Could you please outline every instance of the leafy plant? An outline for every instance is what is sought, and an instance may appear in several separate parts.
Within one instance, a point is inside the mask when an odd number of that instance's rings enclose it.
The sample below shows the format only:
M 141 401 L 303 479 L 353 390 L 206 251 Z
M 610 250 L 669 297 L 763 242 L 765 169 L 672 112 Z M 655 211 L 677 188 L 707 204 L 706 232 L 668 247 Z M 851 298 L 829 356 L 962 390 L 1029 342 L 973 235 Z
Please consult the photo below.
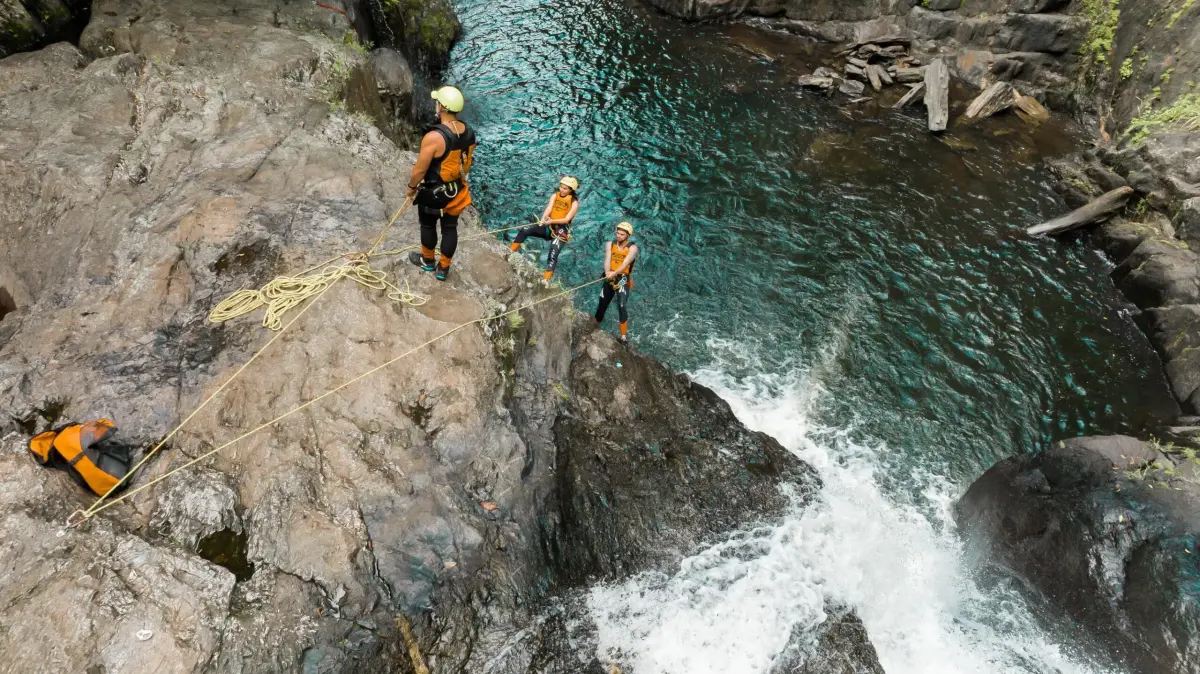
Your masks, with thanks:
M 1119 0 L 1083 0 L 1081 4 L 1082 14 L 1088 23 L 1088 30 L 1080 53 L 1091 61 L 1100 64 L 1105 64 L 1112 49 L 1113 42 L 1120 17 Z
M 1132 120 L 1126 132 L 1133 142 L 1142 142 L 1156 129 L 1169 126 L 1175 126 L 1183 130 L 1192 131 L 1200 130 L 1200 93 L 1193 92 L 1182 95 L 1168 107 L 1156 109 L 1152 107 Z M 1157 87 L 1151 100 L 1156 99 L 1161 92 Z

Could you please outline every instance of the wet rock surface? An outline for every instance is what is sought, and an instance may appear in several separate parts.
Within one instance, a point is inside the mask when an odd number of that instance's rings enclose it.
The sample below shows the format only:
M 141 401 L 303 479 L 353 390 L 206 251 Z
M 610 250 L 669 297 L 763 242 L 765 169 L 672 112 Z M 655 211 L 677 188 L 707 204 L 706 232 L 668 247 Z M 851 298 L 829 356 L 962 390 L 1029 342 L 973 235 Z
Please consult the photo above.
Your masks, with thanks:
M 594 581 L 661 569 L 741 526 L 775 518 L 789 502 L 779 484 L 811 494 L 816 476 L 775 442 L 740 425 L 720 398 L 575 322 L 570 300 L 553 299 L 512 317 L 471 326 L 100 514 L 80 529 L 62 528 L 70 513 L 93 503 L 65 474 L 36 467 L 24 449 L 30 434 L 64 421 L 109 416 L 125 442 L 143 451 L 183 420 L 271 338 L 254 317 L 211 326 L 206 313 L 230 293 L 345 252 L 366 249 L 403 200 L 412 159 L 346 103 L 352 78 L 368 78 L 359 93 L 405 87 L 401 69 L 371 67 L 325 8 L 271 0 L 205 3 L 101 0 L 79 46 L 61 44 L 0 60 L 0 286 L 6 303 L 0 331 L 0 648 L 3 671 L 320 672 L 408 671 L 407 654 L 394 624 L 397 613 L 409 615 L 426 658 L 435 672 L 585 671 L 587 618 L 559 619 L 551 608 Z M 394 255 L 372 264 L 431 301 L 422 306 L 401 305 L 353 282 L 336 285 L 197 416 L 136 478 L 134 488 L 460 323 L 546 297 L 506 260 L 502 244 L 487 237 L 462 241 L 448 282 L 440 284 Z M 384 249 L 416 244 L 415 216 L 410 211 L 390 231 Z M 482 233 L 471 213 L 460 226 L 466 236 Z M 870 646 L 847 638 L 857 654 Z
M 820 486 L 816 474 L 768 436 L 744 429 L 725 402 L 710 390 L 672 374 L 650 360 L 629 354 L 604 333 L 594 332 L 581 339 L 571 369 L 571 401 L 565 413 L 556 421 L 558 515 L 548 526 L 550 553 L 560 577 L 575 584 L 591 578 L 617 578 L 648 569 L 674 566 L 686 554 L 749 521 L 780 515 L 788 501 L 778 488 L 779 482 L 800 485 L 806 498 Z
M 1041 455 L 1012 457 L 994 466 L 972 485 L 956 506 L 956 518 L 977 555 L 1026 578 L 1051 601 L 1065 608 L 1096 643 L 1108 648 L 1115 659 L 1137 672 L 1194 674 L 1200 670 L 1200 555 L 1200 467 L 1194 451 L 1122 436 L 1071 439 L 1059 443 Z

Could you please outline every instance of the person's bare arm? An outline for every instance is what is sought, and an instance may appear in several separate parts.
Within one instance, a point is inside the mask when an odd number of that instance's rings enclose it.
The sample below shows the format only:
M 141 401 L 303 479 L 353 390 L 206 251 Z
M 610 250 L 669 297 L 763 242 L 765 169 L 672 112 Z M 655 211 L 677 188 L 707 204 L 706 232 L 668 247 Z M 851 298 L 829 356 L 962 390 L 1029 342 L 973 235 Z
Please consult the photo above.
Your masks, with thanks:
M 609 271 L 611 263 L 611 242 L 606 242 L 604 245 L 604 276 L 611 278 L 615 275 Z
M 636 259 L 638 254 L 638 248 L 636 244 L 631 246 L 630 250 L 620 268 L 614 271 L 613 274 L 616 275 L 625 274 Z M 607 260 L 606 262 L 606 268 L 608 267 Z
M 422 181 L 434 158 L 444 152 L 445 144 L 441 134 L 432 130 L 423 137 L 420 148 L 418 157 L 413 167 L 408 186 L 408 197 L 413 197 L 416 193 L 417 186 Z
M 555 199 L 555 195 L 552 194 L 545 208 L 541 217 L 540 222 L 544 224 L 548 224 L 552 221 L 550 219 L 550 215 Z

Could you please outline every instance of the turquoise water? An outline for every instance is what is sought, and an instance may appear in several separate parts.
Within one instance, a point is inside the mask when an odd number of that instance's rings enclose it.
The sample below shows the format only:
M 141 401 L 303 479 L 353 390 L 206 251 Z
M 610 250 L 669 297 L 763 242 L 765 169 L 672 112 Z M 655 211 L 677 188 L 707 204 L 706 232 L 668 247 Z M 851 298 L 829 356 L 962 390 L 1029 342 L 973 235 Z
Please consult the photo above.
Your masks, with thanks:
M 917 645 L 933 654 L 923 671 L 1026 671 L 1072 670 L 1058 661 L 1005 651 L 1013 639 L 1051 649 L 1016 598 L 978 589 L 961 566 L 946 506 L 973 479 L 999 458 L 1082 433 L 1136 432 L 1168 419 L 1173 407 L 1154 353 L 1129 319 L 1107 276 L 1107 263 L 1078 242 L 1032 241 L 1020 232 L 1064 211 L 1039 164 L 1042 156 L 1074 148 L 1070 130 L 1056 125 L 1032 131 L 1015 121 L 997 119 L 935 139 L 924 130 L 922 117 L 800 91 L 791 83 L 821 55 L 794 37 L 759 33 L 744 26 L 686 26 L 647 10 L 633 0 L 457 1 L 466 34 L 454 51 L 448 80 L 461 85 L 468 99 L 466 116 L 481 136 L 473 177 L 476 200 L 490 227 L 509 226 L 540 212 L 561 174 L 577 175 L 583 184 L 581 209 L 559 270 L 566 286 L 595 277 L 616 221 L 634 221 L 642 252 L 631 307 L 635 348 L 699 378 L 726 396 L 747 423 L 772 433 L 819 468 L 830 485 L 824 545 L 839 548 L 837 529 L 873 531 L 854 518 L 895 519 L 895 531 L 875 531 L 902 556 L 916 539 L 939 551 L 935 567 L 958 569 L 946 583 L 967 587 L 926 619 L 868 606 L 867 584 L 825 580 L 837 600 L 856 602 L 890 671 L 901 671 Z M 884 586 L 893 570 L 864 553 L 855 574 Z M 695 671 L 696 665 L 650 658 L 634 671 Z M 829 561 L 787 552 L 798 578 Z M 905 643 L 902 623 L 927 619 L 930 637 Z M 1022 637 L 979 617 L 1010 611 Z M 939 594 L 943 588 L 933 575 L 912 591 Z M 982 637 L 949 634 L 976 621 Z M 590 312 L 596 298 L 589 292 L 576 300 Z M 624 649 L 654 643 L 632 634 Z
M 633 339 L 639 349 L 686 371 L 712 363 L 712 339 L 733 341 L 746 353 L 733 364 L 745 372 L 780 371 L 814 362 L 829 345 L 844 341 L 825 382 L 841 401 L 829 413 L 865 424 L 871 434 L 897 447 L 940 447 L 954 454 L 955 476 L 967 478 L 1002 455 L 1044 447 L 1052 438 L 1087 433 L 1128 431 L 1149 423 L 1168 400 L 1155 357 L 1129 320 L 1122 317 L 1102 260 L 1080 245 L 1026 240 L 1019 229 L 1060 214 L 1064 206 L 1053 194 L 1024 133 L 999 124 L 963 138 L 979 149 L 961 152 L 930 138 L 915 113 L 850 120 L 836 106 L 846 101 L 799 93 L 788 79 L 805 68 L 803 54 L 773 65 L 738 46 L 750 31 L 717 26 L 684 26 L 621 0 L 487 3 L 459 2 L 466 37 L 454 52 L 450 80 L 461 84 L 470 101 L 467 113 L 482 138 L 474 174 L 480 208 L 492 227 L 534 217 L 563 173 L 577 175 L 584 185 L 574 239 L 560 263 L 565 282 L 580 281 L 599 271 L 603 245 L 620 219 L 633 220 L 643 254 L 631 303 Z M 794 39 L 756 40 L 757 49 L 796 49 Z M 579 299 L 581 308 L 593 309 L 591 295 Z

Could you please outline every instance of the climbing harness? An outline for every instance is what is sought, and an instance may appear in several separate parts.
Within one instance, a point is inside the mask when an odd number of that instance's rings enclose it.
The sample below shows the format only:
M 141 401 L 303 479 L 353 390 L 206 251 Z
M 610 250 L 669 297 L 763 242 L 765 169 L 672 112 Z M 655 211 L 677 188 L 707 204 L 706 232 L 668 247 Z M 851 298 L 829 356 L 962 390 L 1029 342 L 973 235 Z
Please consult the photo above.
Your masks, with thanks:
M 552 226 L 550 227 L 553 239 L 559 241 L 564 244 L 569 243 L 572 237 L 570 226 L 562 226 L 556 227 Z
M 115 498 L 108 498 L 123 487 L 126 481 L 148 462 L 202 410 L 234 381 L 261 355 L 268 349 L 342 278 L 351 278 L 363 285 L 378 289 L 391 288 L 388 298 L 398 301 L 408 292 L 385 280 L 384 273 L 370 268 L 368 262 L 372 257 L 401 254 L 418 246 L 375 252 L 400 215 L 413 203 L 410 197 L 400 207 L 366 252 L 332 258 L 293 276 L 277 278 L 259 291 L 241 290 L 222 302 L 209 318 L 215 322 L 221 322 L 250 312 L 264 305 L 268 307 L 268 316 L 262 324 L 275 331 L 275 335 L 157 444 L 114 485 L 100 496 L 88 509 L 75 511 L 67 518 L 67 527 L 77 527 L 104 510 L 116 505 L 190 467 L 308 407 L 384 369 L 423 348 L 470 326 L 504 318 L 541 304 L 573 293 L 603 280 L 597 279 L 541 298 L 516 308 L 463 323 L 325 392 L 156 478 Z M 278 328 L 271 328 L 288 310 L 312 298 L 288 323 Z M 472 239 L 517 229 L 526 225 L 487 231 L 467 238 Z M 347 262 L 331 273 L 329 264 L 344 256 Z M 322 271 L 315 275 L 307 274 L 318 268 Z M 411 294 L 410 305 L 419 297 Z

